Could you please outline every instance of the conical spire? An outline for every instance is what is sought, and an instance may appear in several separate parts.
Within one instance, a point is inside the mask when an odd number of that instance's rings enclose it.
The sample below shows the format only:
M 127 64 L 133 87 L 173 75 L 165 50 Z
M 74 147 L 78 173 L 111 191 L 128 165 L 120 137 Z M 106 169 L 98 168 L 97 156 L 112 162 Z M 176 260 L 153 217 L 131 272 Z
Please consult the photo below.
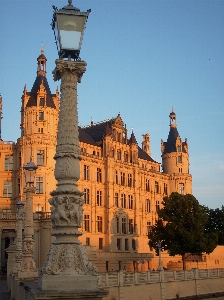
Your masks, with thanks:
M 131 136 L 129 142 L 131 144 L 137 144 L 137 143 L 134 133 L 132 128 L 132 131 Z

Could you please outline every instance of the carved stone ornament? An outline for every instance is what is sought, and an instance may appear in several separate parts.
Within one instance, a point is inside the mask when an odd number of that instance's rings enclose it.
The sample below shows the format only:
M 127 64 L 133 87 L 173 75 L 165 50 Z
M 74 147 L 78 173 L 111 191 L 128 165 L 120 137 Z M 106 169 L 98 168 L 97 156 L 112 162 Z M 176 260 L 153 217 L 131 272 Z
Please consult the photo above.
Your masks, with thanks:
M 72 226 L 82 227 L 81 226 L 83 218 L 83 206 L 84 202 L 82 198 L 78 196 L 68 197 L 57 196 L 52 198 L 51 197 L 48 201 L 51 205 L 51 218 L 53 227 L 62 225 L 66 225 L 70 224 Z
M 17 260 L 18 259 L 22 259 L 22 249 L 21 251 L 17 251 L 15 256 Z
M 71 61 L 57 60 L 56 61 L 56 67 L 54 71 L 52 72 L 54 76 L 54 81 L 60 80 L 62 75 L 65 73 L 70 74 L 68 73 L 75 74 L 73 73 L 77 74 L 77 80 L 80 84 L 83 73 L 86 71 L 86 63 L 83 61 L 76 61 L 75 63 Z
M 19 220 L 24 221 L 25 217 L 25 214 L 22 212 L 18 212 L 20 213 L 16 213 L 16 220 Z
M 34 249 L 34 241 L 32 240 L 26 240 L 28 241 L 23 241 L 23 250 L 24 254 L 29 253 L 33 253 Z
M 28 257 L 26 258 L 25 258 L 20 269 L 20 272 L 26 272 L 33 271 L 33 272 L 37 271 L 37 269 L 34 261 L 32 257 Z
M 88 259 L 87 254 L 84 248 L 81 244 L 71 244 L 55 245 L 53 244 L 48 255 L 47 262 L 46 260 L 44 267 L 40 271 L 43 276 L 45 274 L 50 275 L 96 275 L 97 270 Z

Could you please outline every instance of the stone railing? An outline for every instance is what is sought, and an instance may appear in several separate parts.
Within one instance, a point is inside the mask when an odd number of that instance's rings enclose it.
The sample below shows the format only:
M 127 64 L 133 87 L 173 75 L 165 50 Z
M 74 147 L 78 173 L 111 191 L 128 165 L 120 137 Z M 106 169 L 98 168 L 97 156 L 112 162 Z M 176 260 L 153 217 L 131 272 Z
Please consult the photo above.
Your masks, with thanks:
M 0 212 L 0 220 L 16 220 L 16 213 L 12 212 Z M 52 212 L 35 212 L 37 213 L 33 213 L 33 218 L 34 220 L 43 219 L 50 219 L 51 213 Z
M 169 270 L 159 271 L 137 272 L 132 272 L 116 271 L 105 273 L 98 273 L 98 279 L 99 287 L 103 287 L 120 286 L 137 284 L 154 283 L 160 282 L 179 281 L 196 279 L 213 278 L 221 277 L 224 278 L 224 269 L 190 269 L 192 270 L 174 271 Z
M 16 213 L 10 212 L 1 212 L 0 215 L 0 220 L 16 220 Z

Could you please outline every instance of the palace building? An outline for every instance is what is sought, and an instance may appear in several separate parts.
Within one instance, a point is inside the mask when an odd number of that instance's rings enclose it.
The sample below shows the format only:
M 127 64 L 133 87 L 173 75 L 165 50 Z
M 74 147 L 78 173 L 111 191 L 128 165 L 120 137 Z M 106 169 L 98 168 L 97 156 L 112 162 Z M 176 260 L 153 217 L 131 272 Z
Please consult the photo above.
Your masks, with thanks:
M 124 267 L 138 269 L 140 263 L 142 268 L 150 268 L 153 252 L 149 249 L 147 236 L 150 226 L 154 225 L 163 197 L 173 192 L 178 192 L 182 194 L 192 193 L 192 177 L 189 171 L 188 141 L 182 141 L 178 132 L 176 122 L 176 115 L 173 109 L 170 115 L 169 133 L 166 141 L 161 141 L 162 163 L 156 162 L 150 155 L 150 137 L 148 133 L 142 135 L 143 139 L 141 147 L 137 143 L 133 130 L 129 136 L 120 114 L 111 119 L 79 128 L 80 153 L 82 158 L 80 162 L 80 178 L 78 182 L 79 190 L 83 192 L 84 205 L 81 242 L 85 245 L 90 257 L 101 271 L 120 269 Z M 45 261 L 52 240 L 51 233 L 50 206 L 48 201 L 51 192 L 56 186 L 54 175 L 55 160 L 53 159 L 56 147 L 58 118 L 60 106 L 60 97 L 58 89 L 52 94 L 46 78 L 46 64 L 47 60 L 42 49 L 40 55 L 37 59 L 37 75 L 30 93 L 24 86 L 22 98 L 21 113 L 21 134 L 16 143 L 0 140 L 0 247 L 1 251 L 0 264 L 6 267 L 7 259 L 6 247 L 13 244 L 13 240 L 16 234 L 16 202 L 21 198 L 25 203 L 23 167 L 31 159 L 38 166 L 35 185 L 36 191 L 33 198 L 35 257 L 36 264 L 39 268 Z M 0 109 L 2 106 L 2 98 L 0 98 Z

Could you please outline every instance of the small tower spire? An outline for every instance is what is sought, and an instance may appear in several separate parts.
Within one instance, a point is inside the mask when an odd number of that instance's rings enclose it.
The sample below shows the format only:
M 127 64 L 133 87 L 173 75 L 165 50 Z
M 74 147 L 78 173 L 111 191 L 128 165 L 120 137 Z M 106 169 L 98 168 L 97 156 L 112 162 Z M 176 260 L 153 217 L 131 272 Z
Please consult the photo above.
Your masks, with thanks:
M 37 59 L 38 64 L 37 65 L 37 75 L 41 75 L 46 76 L 46 65 L 47 59 L 44 54 L 44 45 L 42 42 L 41 53 Z
M 173 128 L 177 127 L 176 120 L 176 115 L 174 111 L 174 107 L 172 105 L 172 110 L 169 116 L 170 120 L 170 127 L 175 127 Z
M 44 44 L 42 42 L 41 55 L 44 55 Z

